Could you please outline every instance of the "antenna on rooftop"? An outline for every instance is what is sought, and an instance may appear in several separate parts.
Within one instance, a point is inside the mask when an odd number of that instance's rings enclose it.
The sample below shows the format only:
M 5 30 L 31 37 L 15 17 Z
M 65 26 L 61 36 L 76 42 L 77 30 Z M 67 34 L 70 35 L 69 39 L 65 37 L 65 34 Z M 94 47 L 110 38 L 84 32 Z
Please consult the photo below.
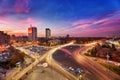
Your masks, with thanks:
M 30 27 L 32 27 L 32 24 L 30 24 Z

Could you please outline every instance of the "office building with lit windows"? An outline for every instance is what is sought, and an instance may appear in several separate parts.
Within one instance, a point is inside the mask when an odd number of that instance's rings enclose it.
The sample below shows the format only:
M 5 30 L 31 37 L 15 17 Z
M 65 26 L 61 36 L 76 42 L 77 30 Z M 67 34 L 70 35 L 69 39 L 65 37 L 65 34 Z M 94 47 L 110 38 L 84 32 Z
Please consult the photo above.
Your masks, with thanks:
M 51 37 L 51 30 L 48 28 L 47 27 L 45 32 L 46 36 L 46 40 L 47 39 Z
M 28 29 L 28 40 L 32 42 L 35 41 L 37 41 L 37 28 L 32 26 L 31 24 L 30 27 Z

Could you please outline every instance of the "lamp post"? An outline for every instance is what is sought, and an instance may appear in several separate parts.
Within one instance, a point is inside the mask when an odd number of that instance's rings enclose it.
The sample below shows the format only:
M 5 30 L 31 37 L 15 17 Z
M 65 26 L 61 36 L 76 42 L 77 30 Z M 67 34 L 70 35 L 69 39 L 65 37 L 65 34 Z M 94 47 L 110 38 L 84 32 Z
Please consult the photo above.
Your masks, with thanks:
M 109 72 L 109 59 L 110 57 L 107 51 L 106 58 L 107 58 L 108 70 Z
M 107 60 L 107 64 L 109 62 L 109 58 L 110 58 L 108 51 L 106 55 Z

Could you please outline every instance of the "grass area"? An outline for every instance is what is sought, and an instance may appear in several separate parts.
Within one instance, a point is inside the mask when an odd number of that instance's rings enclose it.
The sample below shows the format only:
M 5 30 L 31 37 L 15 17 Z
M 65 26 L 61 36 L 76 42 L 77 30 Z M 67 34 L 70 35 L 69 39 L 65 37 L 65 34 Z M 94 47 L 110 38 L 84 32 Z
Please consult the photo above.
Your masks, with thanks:
M 108 69 L 119 75 L 120 75 L 120 67 L 108 64 L 104 63 L 99 63 Z

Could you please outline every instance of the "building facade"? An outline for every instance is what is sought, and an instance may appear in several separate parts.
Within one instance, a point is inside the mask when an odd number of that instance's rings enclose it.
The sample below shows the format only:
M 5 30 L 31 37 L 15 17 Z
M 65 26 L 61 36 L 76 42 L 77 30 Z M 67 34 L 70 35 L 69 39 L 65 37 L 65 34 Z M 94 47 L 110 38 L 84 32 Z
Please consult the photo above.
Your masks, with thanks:
M 37 28 L 35 27 L 30 26 L 28 29 L 28 39 L 30 42 L 35 41 L 37 41 Z
M 17 41 L 15 42 L 27 42 L 28 40 L 28 36 L 17 36 L 15 40 Z
M 46 28 L 45 35 L 46 33 L 46 37 L 47 39 L 51 37 L 51 30 L 48 28 Z
M 10 35 L 7 34 L 2 31 L 0 31 L 0 45 L 9 45 L 10 43 Z

